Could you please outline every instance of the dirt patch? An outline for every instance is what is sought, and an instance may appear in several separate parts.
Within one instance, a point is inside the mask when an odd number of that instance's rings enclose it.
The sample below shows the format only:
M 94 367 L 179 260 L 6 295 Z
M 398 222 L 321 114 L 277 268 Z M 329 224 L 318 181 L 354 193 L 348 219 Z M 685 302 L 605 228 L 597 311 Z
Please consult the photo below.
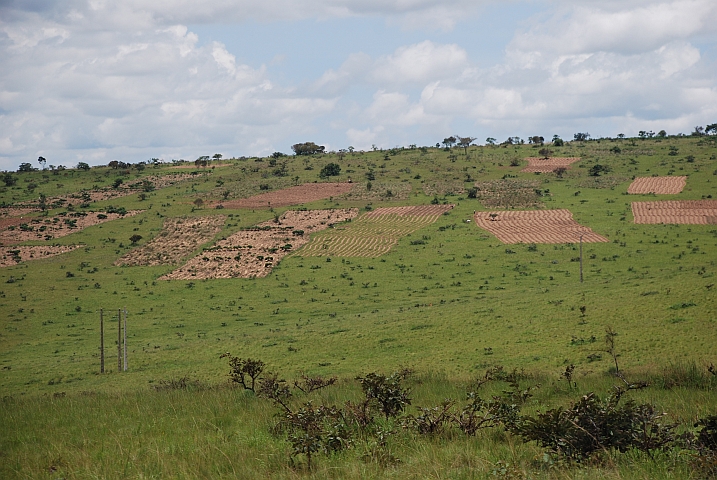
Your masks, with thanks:
M 183 258 L 190 254 L 200 246 L 212 240 L 217 233 L 221 230 L 227 217 L 220 215 L 212 216 L 172 218 L 165 220 L 163 230 L 147 244 L 131 251 L 113 263 L 117 266 L 125 265 L 132 266 L 150 266 L 178 264 Z
M 0 267 L 6 267 L 16 265 L 21 262 L 41 259 L 66 253 L 76 249 L 81 245 L 71 245 L 69 246 L 18 246 L 10 248 L 4 248 L 0 249 Z
M 388 252 L 398 241 L 402 237 L 412 233 L 433 223 L 442 215 L 453 208 L 453 205 L 425 205 L 421 206 L 392 207 L 379 208 L 363 215 L 350 223 L 345 224 L 328 231 L 322 232 L 314 236 L 309 244 L 294 254 L 305 257 L 321 257 L 328 256 L 351 257 L 366 257 L 375 258 Z
M 532 181 L 508 179 L 474 183 L 477 189 L 476 198 L 487 208 L 513 208 L 544 207 L 540 197 L 546 194 L 540 187 L 540 181 Z
M 51 240 L 78 232 L 88 227 L 124 217 L 136 215 L 142 211 L 129 211 L 122 215 L 118 213 L 84 212 L 73 212 L 51 217 L 37 217 L 22 219 L 22 223 L 9 226 L 0 231 L 0 245 L 10 245 L 33 240 Z
M 551 157 L 549 158 L 529 157 L 524 160 L 528 160 L 528 166 L 523 168 L 521 172 L 536 172 L 547 173 L 555 171 L 558 168 L 569 168 L 570 165 L 580 160 L 580 157 Z
M 287 211 L 277 221 L 269 220 L 249 229 L 240 231 L 208 248 L 201 254 L 191 259 L 180 268 L 159 278 L 165 280 L 178 279 L 187 280 L 216 278 L 251 278 L 267 276 L 278 262 L 292 251 L 308 243 L 310 234 L 354 218 L 358 213 L 358 209 L 334 209 L 332 210 Z
M 717 200 L 686 200 L 682 201 L 658 201 L 636 202 L 632 202 L 632 211 L 634 218 L 634 223 L 639 224 L 686 224 L 709 225 L 717 224 Z
M 465 193 L 465 187 L 463 182 L 459 181 L 436 181 L 432 182 L 427 182 L 423 184 L 423 191 L 428 196 L 460 195 Z
M 628 188 L 627 194 L 680 194 L 686 185 L 687 176 L 680 176 L 674 177 L 670 176 L 668 177 L 639 177 L 635 178 Z
M 355 185 L 351 183 L 310 183 L 279 190 L 265 193 L 247 198 L 222 202 L 220 203 L 226 208 L 234 209 L 249 208 L 263 208 L 280 207 L 301 204 L 333 197 L 337 197 L 350 191 Z
M 19 217 L 42 211 L 38 208 L 33 206 L 12 206 L 8 207 L 0 207 L 0 218 L 13 217 Z
M 569 210 L 559 209 L 557 210 L 523 211 L 507 211 L 479 212 L 474 215 L 476 225 L 492 233 L 502 242 L 507 244 L 522 243 L 578 243 L 582 234 L 584 243 L 607 242 L 607 239 L 595 233 L 589 228 L 581 225 L 574 221 Z

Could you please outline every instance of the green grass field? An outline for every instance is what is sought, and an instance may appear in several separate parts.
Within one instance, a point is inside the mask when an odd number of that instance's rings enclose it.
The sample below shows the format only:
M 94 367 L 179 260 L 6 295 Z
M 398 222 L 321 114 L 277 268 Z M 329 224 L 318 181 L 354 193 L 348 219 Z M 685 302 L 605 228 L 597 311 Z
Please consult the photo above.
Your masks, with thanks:
M 717 225 L 635 225 L 629 204 L 634 201 L 707 199 L 717 195 L 717 144 L 711 136 L 662 139 L 574 142 L 553 149 L 555 156 L 582 157 L 564 175 L 521 173 L 526 157 L 537 156 L 534 146 L 471 147 L 466 156 L 462 149 L 399 149 L 337 156 L 231 159 L 228 167 L 198 169 L 196 177 L 170 187 L 87 205 L 84 210 L 103 211 L 109 205 L 143 213 L 99 225 L 47 243 L 83 246 L 70 253 L 0 269 L 0 414 L 2 478 L 276 477 L 359 478 L 366 477 L 511 478 L 684 478 L 688 473 L 685 458 L 610 457 L 604 465 L 575 470 L 532 465 L 541 450 L 498 431 L 460 442 L 452 436 L 415 440 L 399 429 L 393 446 L 402 463 L 388 467 L 360 460 L 359 448 L 320 461 L 312 472 L 289 466 L 286 443 L 268 432 L 275 410 L 271 404 L 234 389 L 215 387 L 226 383 L 228 368 L 220 353 L 261 359 L 288 379 L 303 374 L 340 377 L 336 399 L 356 396 L 355 375 L 408 367 L 416 371 L 414 406 L 439 402 L 445 396 L 461 399 L 464 385 L 493 365 L 518 368 L 544 380 L 530 409 L 566 402 L 569 394 L 557 387 L 566 365 L 575 364 L 580 391 L 609 391 L 613 360 L 604 350 L 605 327 L 616 330 L 620 367 L 631 374 L 658 377 L 665 367 L 694 364 L 700 369 L 717 360 Z M 300 206 L 308 208 L 360 208 L 362 213 L 377 207 L 445 203 L 456 206 L 435 222 L 400 238 L 389 252 L 376 258 L 302 256 L 300 249 L 285 259 L 266 278 L 183 281 L 156 280 L 176 267 L 117 267 L 112 264 L 131 249 L 130 236 L 141 235 L 140 246 L 158 234 L 166 217 L 227 214 L 227 221 L 217 239 L 281 214 L 286 209 L 218 210 L 197 205 L 245 196 L 298 183 L 320 181 L 318 173 L 329 161 L 341 164 L 341 175 L 328 180 L 412 186 L 405 199 L 380 189 L 362 199 L 332 198 Z M 468 221 L 476 210 L 491 210 L 467 195 L 425 196 L 423 183 L 463 183 L 466 193 L 475 183 L 502 179 L 540 181 L 536 194 L 545 208 L 568 208 L 576 221 L 611 241 L 583 245 L 584 281 L 580 282 L 578 244 L 506 245 Z M 0 189 L 0 200 L 6 205 L 112 185 L 119 176 L 126 182 L 150 175 L 195 171 L 152 166 L 127 174 L 103 166 L 84 171 L 13 173 L 17 184 Z M 689 424 L 701 415 L 717 413 L 714 388 L 643 391 L 636 397 L 654 401 Z M 633 176 L 688 175 L 686 188 L 679 195 L 626 195 Z M 128 372 L 117 373 L 117 310 L 128 310 Z M 199 380 L 210 389 L 153 391 L 161 382 L 183 377 Z M 100 375 L 100 308 L 105 318 L 106 374 Z M 588 175 L 595 163 L 610 168 L 598 177 Z M 504 474 L 498 461 L 510 464 Z

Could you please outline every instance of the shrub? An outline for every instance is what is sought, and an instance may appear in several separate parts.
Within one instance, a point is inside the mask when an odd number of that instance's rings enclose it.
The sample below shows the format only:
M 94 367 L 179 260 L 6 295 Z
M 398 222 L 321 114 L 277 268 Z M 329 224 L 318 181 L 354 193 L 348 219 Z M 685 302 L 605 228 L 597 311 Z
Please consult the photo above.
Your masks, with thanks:
M 341 168 L 338 164 L 334 163 L 329 163 L 323 167 L 319 174 L 320 178 L 326 178 L 330 176 L 336 176 L 340 175 Z
M 357 377 L 368 404 L 373 403 L 377 405 L 380 412 L 383 413 L 386 419 L 397 416 L 404 410 L 406 406 L 411 404 L 411 400 L 409 396 L 410 390 L 402 387 L 401 382 L 407 374 L 406 372 L 396 372 L 389 376 L 376 373 L 370 373 L 363 377 Z

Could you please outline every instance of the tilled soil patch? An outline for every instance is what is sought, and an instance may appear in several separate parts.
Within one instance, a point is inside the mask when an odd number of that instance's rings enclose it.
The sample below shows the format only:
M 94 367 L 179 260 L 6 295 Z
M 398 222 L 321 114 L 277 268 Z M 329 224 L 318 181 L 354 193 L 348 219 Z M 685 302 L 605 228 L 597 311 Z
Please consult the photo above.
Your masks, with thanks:
M 277 221 L 269 220 L 249 229 L 240 231 L 208 248 L 201 254 L 189 260 L 185 265 L 159 278 L 165 280 L 179 279 L 186 280 L 218 278 L 251 278 L 267 276 L 278 262 L 292 251 L 299 248 L 308 242 L 310 234 L 330 227 L 336 224 L 350 220 L 357 216 L 359 209 L 334 209 L 330 210 L 287 211 Z
M 717 224 L 717 200 L 685 200 L 681 201 L 658 201 L 632 202 L 632 211 L 635 224 L 684 224 L 713 225 Z
M 673 177 L 639 177 L 635 178 L 628 188 L 627 193 L 630 194 L 680 194 L 686 185 L 687 176 L 681 176 Z
M 310 183 L 279 190 L 273 191 L 243 199 L 233 200 L 221 202 L 224 207 L 230 209 L 253 208 L 263 208 L 280 207 L 301 204 L 333 197 L 337 197 L 350 191 L 355 185 L 351 183 Z
M 16 265 L 21 262 L 32 260 L 36 260 L 58 255 L 72 251 L 80 247 L 80 245 L 71 245 L 69 246 L 18 246 L 0 249 L 0 267 L 6 267 Z
M 163 230 L 147 244 L 131 251 L 115 261 L 114 265 L 143 266 L 170 265 L 176 264 L 203 244 L 211 241 L 214 237 L 223 227 L 226 217 L 222 215 L 213 216 L 170 218 L 165 220 Z
M 317 256 L 362 257 L 375 258 L 388 252 L 398 241 L 402 237 L 412 233 L 433 223 L 442 215 L 453 208 L 453 205 L 425 205 L 421 206 L 389 207 L 375 209 L 365 214 L 353 221 L 329 231 L 322 232 L 314 236 L 309 244 L 294 254 L 305 257 Z
M 19 225 L 9 225 L 0 232 L 0 245 L 10 245 L 32 240 L 51 240 L 78 232 L 88 227 L 120 218 L 139 214 L 141 210 L 127 212 L 123 215 L 116 213 L 88 212 L 76 212 L 68 213 L 63 216 L 43 217 L 35 217 L 24 219 Z
M 521 172 L 535 172 L 548 173 L 553 172 L 558 168 L 569 168 L 570 165 L 580 160 L 580 157 L 551 157 L 549 158 L 529 157 L 524 160 L 528 160 L 528 166 L 523 168 Z
M 556 210 L 478 212 L 473 216 L 477 225 L 493 234 L 502 242 L 507 244 L 522 243 L 578 243 L 581 236 L 584 243 L 607 242 L 606 238 L 595 233 L 589 228 L 581 225 L 573 220 L 571 211 L 563 209 Z

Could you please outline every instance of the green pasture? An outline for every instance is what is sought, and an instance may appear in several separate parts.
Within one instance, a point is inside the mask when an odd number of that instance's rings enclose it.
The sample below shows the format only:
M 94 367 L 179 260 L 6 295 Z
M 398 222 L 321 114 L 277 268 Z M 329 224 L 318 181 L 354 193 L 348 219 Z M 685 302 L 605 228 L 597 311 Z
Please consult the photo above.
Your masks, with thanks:
M 608 391 L 613 360 L 604 350 L 605 327 L 616 330 L 621 368 L 636 375 L 655 375 L 672 365 L 717 363 L 717 225 L 635 225 L 629 205 L 632 201 L 717 198 L 717 144 L 712 137 L 672 137 L 665 139 L 596 140 L 552 148 L 554 156 L 581 156 L 564 175 L 520 173 L 527 157 L 539 155 L 533 145 L 460 149 L 417 148 L 322 156 L 230 159 L 228 167 L 180 170 L 164 165 L 127 173 L 101 166 L 84 171 L 13 173 L 17 184 L 0 188 L 0 203 L 8 205 L 110 185 L 118 178 L 137 180 L 149 175 L 197 172 L 194 178 L 170 187 L 75 208 L 103 212 L 109 205 L 143 213 L 95 226 L 48 243 L 84 246 L 67 254 L 0 269 L 0 394 L 7 399 L 0 406 L 0 430 L 14 433 L 3 441 L 3 478 L 50 478 L 159 477 L 293 478 L 301 473 L 287 466 L 285 447 L 268 432 L 274 407 L 241 391 L 219 387 L 189 391 L 153 391 L 165 380 L 187 377 L 214 386 L 226 383 L 228 368 L 220 353 L 260 359 L 289 379 L 301 373 L 340 377 L 339 397 L 355 395 L 352 377 L 372 371 L 390 372 L 403 367 L 415 369 L 428 385 L 414 384 L 419 401 L 434 404 L 444 395 L 459 398 L 464 384 L 493 365 L 522 369 L 543 379 L 540 402 L 561 403 L 568 394 L 556 386 L 566 366 L 575 363 L 579 387 Z M 360 208 L 362 213 L 383 206 L 452 203 L 456 207 L 429 225 L 402 237 L 388 253 L 376 258 L 302 256 L 300 249 L 285 259 L 266 278 L 183 281 L 156 280 L 177 267 L 115 267 L 113 262 L 132 248 L 130 236 L 141 235 L 140 246 L 160 233 L 165 217 L 227 214 L 227 222 L 217 239 L 281 214 L 288 208 Z M 490 477 L 498 460 L 507 460 L 516 471 L 536 473 L 529 478 L 654 478 L 658 469 L 662 478 L 685 478 L 685 463 L 665 457 L 658 464 L 623 458 L 567 476 L 529 466 L 540 450 L 495 432 L 457 444 L 450 439 L 421 440 L 413 446 L 397 441 L 402 466 L 389 469 L 357 460 L 355 451 L 319 461 L 316 478 L 398 477 L 472 478 L 474 471 Z M 505 245 L 470 221 L 475 210 L 489 210 L 466 193 L 475 182 L 504 179 L 539 180 L 539 201 L 547 208 L 568 208 L 576 221 L 611 241 L 583 245 L 583 282 L 580 278 L 579 244 Z M 209 204 L 318 180 L 321 169 L 328 162 L 340 163 L 342 175 L 325 180 L 377 185 L 362 199 L 333 198 L 281 209 L 214 209 Z M 714 390 L 649 392 L 641 391 L 689 420 L 714 412 Z M 626 195 L 633 176 L 688 175 L 687 186 L 680 195 Z M 128 372 L 117 373 L 117 311 L 128 310 Z M 466 194 L 425 196 L 423 182 L 462 182 Z M 105 320 L 106 374 L 100 375 L 100 310 Z M 412 188 L 406 198 L 396 198 L 389 185 L 408 185 Z M 588 175 L 595 163 L 610 168 L 598 177 Z

